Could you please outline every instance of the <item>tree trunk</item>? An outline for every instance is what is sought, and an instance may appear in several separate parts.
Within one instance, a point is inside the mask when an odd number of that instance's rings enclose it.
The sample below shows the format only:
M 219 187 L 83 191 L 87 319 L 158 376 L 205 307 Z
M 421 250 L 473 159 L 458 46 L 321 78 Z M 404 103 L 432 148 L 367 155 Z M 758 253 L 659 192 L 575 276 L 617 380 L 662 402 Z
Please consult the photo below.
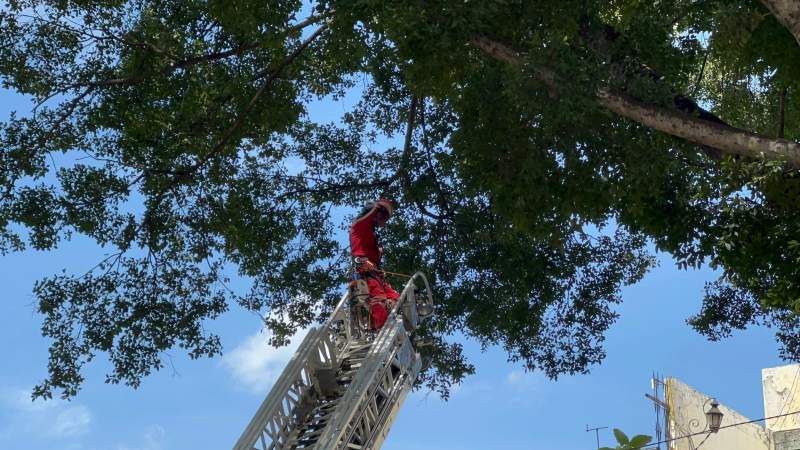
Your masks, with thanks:
M 761 0 L 762 3 L 774 14 L 778 21 L 788 29 L 800 45 L 800 3 L 796 0 Z

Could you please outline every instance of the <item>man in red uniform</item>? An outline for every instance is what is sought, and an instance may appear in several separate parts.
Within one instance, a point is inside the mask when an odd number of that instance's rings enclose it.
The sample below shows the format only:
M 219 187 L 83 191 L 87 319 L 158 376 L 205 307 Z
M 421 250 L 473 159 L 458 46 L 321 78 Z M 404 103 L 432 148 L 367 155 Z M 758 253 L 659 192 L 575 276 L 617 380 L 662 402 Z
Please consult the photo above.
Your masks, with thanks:
M 389 200 L 382 198 L 376 201 L 368 203 L 351 225 L 349 233 L 351 252 L 356 261 L 359 274 L 366 279 L 369 292 L 369 306 L 372 329 L 381 329 L 388 317 L 388 312 L 395 304 L 400 295 L 385 280 L 380 268 L 381 257 L 383 252 L 376 235 L 376 228 L 383 227 L 394 211 Z

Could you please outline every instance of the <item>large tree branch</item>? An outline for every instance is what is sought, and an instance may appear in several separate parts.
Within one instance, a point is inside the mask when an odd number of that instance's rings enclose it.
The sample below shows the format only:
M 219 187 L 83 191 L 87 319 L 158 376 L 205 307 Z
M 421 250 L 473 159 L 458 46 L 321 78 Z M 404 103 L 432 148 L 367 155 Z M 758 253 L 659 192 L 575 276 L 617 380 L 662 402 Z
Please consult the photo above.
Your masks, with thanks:
M 778 21 L 788 29 L 800 45 L 800 3 L 796 0 L 760 0 L 775 16 Z
M 783 139 L 775 139 L 725 125 L 704 120 L 668 109 L 644 103 L 630 97 L 618 94 L 614 94 L 602 89 L 597 92 L 598 102 L 609 110 L 653 129 L 696 143 L 716 148 L 728 155 L 746 158 L 786 159 L 795 167 L 800 167 L 800 144 Z
M 788 140 L 771 138 L 746 131 L 716 121 L 642 102 L 601 88 L 594 94 L 599 104 L 616 114 L 661 132 L 684 139 L 697 144 L 714 148 L 726 155 L 751 159 L 786 159 L 794 168 L 800 168 L 800 144 Z M 515 66 L 524 66 L 524 58 L 517 52 L 503 44 L 484 36 L 476 36 L 471 39 L 470 43 L 492 57 Z M 544 84 L 551 93 L 558 92 L 559 85 L 557 73 L 546 67 L 537 67 L 530 70 L 534 77 Z
M 518 52 L 503 44 L 486 36 L 478 35 L 471 38 L 469 43 L 483 51 L 490 56 L 496 59 L 507 63 L 514 66 L 524 66 L 524 61 Z M 558 97 L 560 89 L 557 80 L 556 72 L 546 67 L 530 67 L 531 72 L 537 80 L 543 83 L 552 97 Z
M 642 77 L 659 86 L 666 87 L 672 96 L 672 103 L 680 113 L 722 125 L 729 125 L 720 118 L 700 106 L 692 99 L 665 84 L 664 77 L 658 73 L 646 64 L 640 61 L 635 48 L 625 37 L 610 25 L 605 24 L 599 29 L 592 30 L 587 16 L 581 27 L 581 36 L 585 46 L 593 51 L 596 56 L 610 67 L 610 71 L 622 85 L 615 90 L 619 94 L 625 94 L 627 87 L 632 79 Z M 613 56 L 612 47 L 621 45 L 631 52 L 632 59 L 627 57 L 622 61 Z M 701 145 L 701 148 L 708 157 L 718 161 L 722 156 L 722 151 L 707 145 Z M 695 90 L 702 79 L 702 73 L 698 76 L 695 86 Z M 705 60 L 701 71 L 705 70 Z

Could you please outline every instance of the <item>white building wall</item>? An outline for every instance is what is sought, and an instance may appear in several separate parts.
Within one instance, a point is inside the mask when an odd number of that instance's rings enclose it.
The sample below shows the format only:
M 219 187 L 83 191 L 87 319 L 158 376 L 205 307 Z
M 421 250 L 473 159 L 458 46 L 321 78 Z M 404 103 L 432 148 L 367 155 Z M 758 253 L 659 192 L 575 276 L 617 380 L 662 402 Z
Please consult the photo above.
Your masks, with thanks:
M 800 363 L 772 368 L 766 368 L 762 370 L 762 381 L 765 417 L 769 417 L 789 413 L 800 410 L 800 372 Z M 800 414 L 794 414 L 788 416 L 767 420 L 766 427 L 774 432 L 792 430 L 800 428 Z
M 667 378 L 666 398 L 669 409 L 669 425 L 672 438 L 684 436 L 706 430 L 706 419 L 704 413 L 704 404 L 709 397 L 674 378 Z M 711 434 L 702 446 L 701 450 L 771 450 L 769 433 L 758 423 L 742 425 L 721 430 L 715 434 Z M 669 450 L 693 450 L 707 435 L 699 435 L 688 439 L 678 439 L 670 443 Z M 748 418 L 728 407 L 720 404 L 719 408 L 724 414 L 722 426 L 748 421 Z

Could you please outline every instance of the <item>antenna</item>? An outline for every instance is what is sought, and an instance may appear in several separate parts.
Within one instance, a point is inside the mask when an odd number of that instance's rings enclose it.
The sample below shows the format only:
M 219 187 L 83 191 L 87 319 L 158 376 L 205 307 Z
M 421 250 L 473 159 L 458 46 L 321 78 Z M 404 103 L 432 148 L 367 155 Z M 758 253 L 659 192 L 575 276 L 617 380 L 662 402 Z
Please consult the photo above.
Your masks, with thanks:
M 666 401 L 666 383 L 660 374 L 654 372 L 650 381 L 652 391 L 652 395 L 646 393 L 645 396 L 654 403 L 655 415 L 655 442 L 661 442 L 663 434 L 666 434 L 666 439 L 670 439 L 669 420 L 669 407 Z M 660 450 L 660 446 L 656 446 L 654 450 Z
M 599 430 L 606 429 L 609 427 L 603 427 L 589 428 L 588 423 L 586 426 L 586 432 L 595 431 L 596 436 L 597 448 L 599 450 L 600 446 L 599 445 Z

